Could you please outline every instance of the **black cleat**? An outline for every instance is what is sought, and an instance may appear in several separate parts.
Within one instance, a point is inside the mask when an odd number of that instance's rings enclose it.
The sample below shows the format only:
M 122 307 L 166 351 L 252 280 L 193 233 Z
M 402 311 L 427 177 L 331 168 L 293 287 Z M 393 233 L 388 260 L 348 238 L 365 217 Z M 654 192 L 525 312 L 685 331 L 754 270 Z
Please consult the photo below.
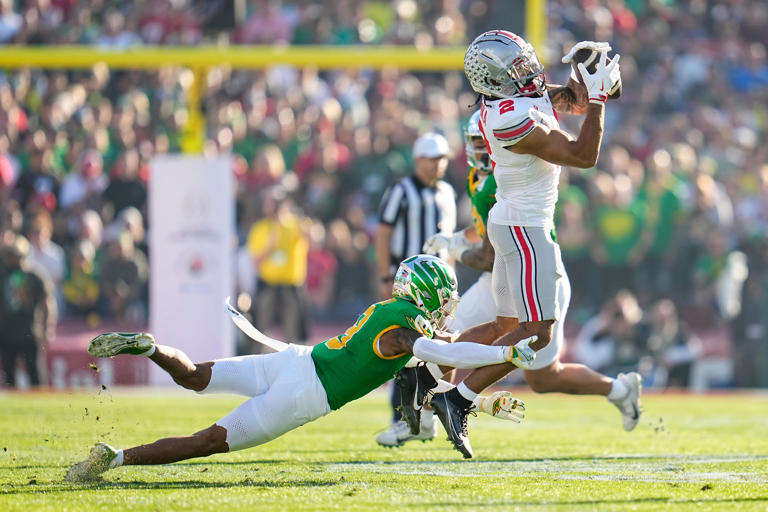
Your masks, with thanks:
M 425 363 L 420 363 L 414 368 L 402 368 L 399 372 L 395 374 L 395 382 L 400 392 L 401 404 L 398 409 L 413 435 L 419 435 L 421 424 L 421 415 L 422 409 L 432 389 L 437 386 L 437 382 L 426 367 Z
M 416 398 L 418 385 L 418 376 L 415 368 L 404 367 L 395 374 L 395 382 L 400 394 L 400 405 L 398 409 L 401 414 L 402 418 L 408 426 L 411 434 L 416 435 L 420 433 L 420 424 L 422 408 L 422 404 L 416 402 Z
M 432 398 L 430 403 L 435 414 L 437 415 L 449 436 L 448 438 L 453 444 L 455 449 L 461 453 L 465 459 L 473 458 L 473 452 L 468 438 L 467 427 L 468 414 L 472 413 L 473 405 L 466 407 L 457 404 L 452 400 L 448 393 L 436 393 Z

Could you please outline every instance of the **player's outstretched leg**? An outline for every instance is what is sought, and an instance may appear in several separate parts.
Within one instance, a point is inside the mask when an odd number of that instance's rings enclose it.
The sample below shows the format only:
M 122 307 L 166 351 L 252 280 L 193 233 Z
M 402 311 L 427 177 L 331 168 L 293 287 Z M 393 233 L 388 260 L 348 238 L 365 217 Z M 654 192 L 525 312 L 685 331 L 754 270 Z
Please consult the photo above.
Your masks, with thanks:
M 214 362 L 195 363 L 182 351 L 172 347 L 157 344 L 150 333 L 125 333 L 113 332 L 99 335 L 90 342 L 87 350 L 90 355 L 97 357 L 112 357 L 123 354 L 146 356 L 168 373 L 176 383 L 183 387 L 196 391 L 201 391 L 206 388 L 211 378 L 211 368 Z
M 625 431 L 632 431 L 638 424 L 641 413 L 640 397 L 642 388 L 641 377 L 637 372 L 631 372 L 626 374 L 620 373 L 616 380 L 620 381 L 627 387 L 628 391 L 622 398 L 614 399 L 609 398 L 609 401 L 618 408 L 622 415 L 622 423 Z
M 434 394 L 430 402 L 434 412 L 440 420 L 448 435 L 449 440 L 453 443 L 455 449 L 462 453 L 463 457 L 468 459 L 473 457 L 473 452 L 469 440 L 467 430 L 467 423 L 468 415 L 472 413 L 473 405 L 472 401 L 467 401 L 460 396 L 455 388 L 447 392 Z
M 105 443 L 98 443 L 94 446 L 86 459 L 70 467 L 65 476 L 65 481 L 76 482 L 85 482 L 97 479 L 99 475 L 111 469 L 124 465 L 141 465 L 164 464 L 230 451 L 226 441 L 227 433 L 226 429 L 218 425 L 213 425 L 208 428 L 189 436 L 183 436 L 164 438 L 149 444 L 138 446 L 124 450 L 118 450 Z
M 97 443 L 91 450 L 87 458 L 81 462 L 75 464 L 69 468 L 63 480 L 71 482 L 84 482 L 97 479 L 100 474 L 114 467 L 119 455 L 119 451 L 106 443 Z
M 620 375 L 614 379 L 594 371 L 582 364 L 574 363 L 561 363 L 556 356 L 554 362 L 544 367 L 525 371 L 525 378 L 532 390 L 538 393 L 563 393 L 573 395 L 597 395 L 606 397 L 608 401 L 616 406 L 621 413 L 623 426 L 626 431 L 631 431 L 637 426 L 642 411 L 640 406 L 641 388 L 641 376 L 634 372 Z M 543 355 L 546 362 L 548 347 L 538 355 Z

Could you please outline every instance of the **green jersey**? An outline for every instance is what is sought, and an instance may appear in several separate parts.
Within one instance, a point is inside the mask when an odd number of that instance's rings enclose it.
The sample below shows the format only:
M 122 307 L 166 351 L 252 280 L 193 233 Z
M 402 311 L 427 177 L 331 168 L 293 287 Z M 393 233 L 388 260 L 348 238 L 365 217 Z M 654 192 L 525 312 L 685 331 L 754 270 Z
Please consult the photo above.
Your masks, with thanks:
M 347 403 L 361 397 L 391 379 L 395 373 L 404 367 L 412 355 L 405 353 L 389 357 L 381 355 L 378 345 L 379 340 L 384 333 L 397 328 L 408 328 L 421 332 L 431 338 L 434 333 L 425 331 L 422 311 L 413 304 L 403 299 L 395 298 L 371 305 L 345 333 L 315 346 L 311 353 L 319 379 L 325 389 L 330 407 L 335 410 Z M 422 315 L 421 321 L 416 319 Z
M 467 181 L 467 192 L 471 200 L 473 223 L 477 233 L 481 238 L 485 235 L 488 216 L 490 210 L 496 202 L 495 194 L 498 186 L 492 173 L 485 176 L 475 168 L 471 167 L 468 174 Z

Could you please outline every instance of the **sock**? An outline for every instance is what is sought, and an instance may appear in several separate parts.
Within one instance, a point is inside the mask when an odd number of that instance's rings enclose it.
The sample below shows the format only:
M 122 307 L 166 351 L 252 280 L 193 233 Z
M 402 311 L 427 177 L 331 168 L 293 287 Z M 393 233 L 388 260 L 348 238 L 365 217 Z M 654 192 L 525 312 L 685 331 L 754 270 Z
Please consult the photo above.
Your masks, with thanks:
M 609 400 L 615 401 L 623 398 L 627 396 L 629 390 L 625 384 L 621 381 L 617 379 L 613 379 L 612 386 L 607 398 Z
M 472 406 L 473 402 L 472 400 L 466 398 L 459 393 L 458 388 L 454 388 L 446 392 L 446 398 L 453 402 L 455 404 L 463 408 L 467 409 Z
M 124 452 L 121 448 L 121 450 L 118 450 L 117 455 L 110 463 L 109 465 L 109 469 L 112 469 L 116 467 L 122 466 L 124 461 Z
M 434 414 L 432 410 L 433 409 L 427 409 L 426 407 L 422 409 L 421 422 L 421 424 L 425 425 L 423 424 L 429 425 L 433 423 L 434 421 Z
M 461 382 L 457 387 L 457 391 L 462 397 L 471 402 L 479 395 L 475 392 L 468 388 L 464 382 Z
M 142 356 L 150 357 L 151 356 L 156 352 L 156 345 L 152 345 L 148 350 L 140 354 Z

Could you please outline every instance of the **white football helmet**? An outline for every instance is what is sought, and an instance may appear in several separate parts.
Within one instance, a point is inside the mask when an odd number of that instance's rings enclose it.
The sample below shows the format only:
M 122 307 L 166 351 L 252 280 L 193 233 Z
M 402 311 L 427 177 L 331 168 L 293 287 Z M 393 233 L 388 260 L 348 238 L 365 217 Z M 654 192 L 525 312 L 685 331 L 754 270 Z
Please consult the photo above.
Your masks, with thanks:
M 492 98 L 500 98 L 537 95 L 545 90 L 544 69 L 532 46 L 522 38 L 511 32 L 502 30 L 492 30 L 479 35 L 469 46 L 466 52 L 464 62 L 464 71 L 474 91 Z
M 482 172 L 487 173 L 492 172 L 492 167 L 490 161 L 490 156 L 484 141 L 484 137 L 479 125 L 480 121 L 481 110 L 479 108 L 470 118 L 464 132 L 465 145 L 465 149 L 467 160 L 469 166 L 477 169 Z M 482 148 L 476 147 L 474 141 L 479 138 L 483 141 Z

